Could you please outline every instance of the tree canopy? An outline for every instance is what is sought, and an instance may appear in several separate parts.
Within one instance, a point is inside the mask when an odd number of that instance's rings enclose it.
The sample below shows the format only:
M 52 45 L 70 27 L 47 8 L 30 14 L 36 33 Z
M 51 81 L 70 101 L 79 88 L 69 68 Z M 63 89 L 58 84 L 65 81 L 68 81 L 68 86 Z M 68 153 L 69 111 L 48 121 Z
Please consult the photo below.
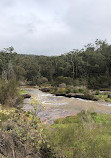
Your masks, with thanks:
M 89 87 L 94 88 L 95 86 L 95 81 L 99 83 L 96 86 L 100 87 L 103 86 L 111 86 L 111 45 L 110 45 L 105 41 L 99 40 L 97 39 L 94 44 L 89 44 L 83 49 L 79 50 L 75 50 L 75 49 L 65 54 L 63 54 L 59 56 L 46 56 L 28 55 L 24 55 L 18 54 L 14 52 L 14 48 L 12 47 L 7 48 L 2 51 L 0 51 L 0 76 L 6 77 L 11 76 L 9 78 L 14 77 L 14 74 L 17 80 L 25 80 L 29 81 L 33 84 L 39 84 L 40 79 L 43 77 L 47 78 L 49 82 L 53 82 L 57 80 L 57 78 L 61 76 L 64 77 L 72 78 L 74 82 L 76 79 L 83 80 L 83 79 L 87 81 Z M 99 84 L 102 82 L 102 85 Z

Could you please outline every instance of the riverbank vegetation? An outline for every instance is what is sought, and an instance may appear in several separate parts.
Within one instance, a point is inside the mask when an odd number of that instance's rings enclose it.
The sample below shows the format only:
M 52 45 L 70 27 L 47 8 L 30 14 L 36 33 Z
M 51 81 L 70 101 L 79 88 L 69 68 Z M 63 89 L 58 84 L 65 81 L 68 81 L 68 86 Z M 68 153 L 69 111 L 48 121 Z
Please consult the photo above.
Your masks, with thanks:
M 89 157 L 99 158 L 97 157 L 106 158 L 110 158 L 111 152 L 111 134 L 110 136 L 111 128 L 111 116 L 104 114 L 98 114 L 94 112 L 87 112 L 83 111 L 77 115 L 64 118 L 56 120 L 51 126 L 47 126 L 43 124 L 40 120 L 32 111 L 28 112 L 24 112 L 24 111 L 13 108 L 7 108 L 0 107 L 0 139 L 2 139 L 2 142 L 0 142 L 1 147 L 0 148 L 0 152 L 3 158 L 7 157 L 18 158 L 22 157 L 24 158 L 28 157 L 29 158 L 56 158 L 60 157 L 73 158 L 84 158 Z
M 12 107 L 16 105 L 17 104 L 18 104 L 22 101 L 22 97 L 19 95 L 18 84 L 16 80 L 8 80 L 6 81 L 2 79 L 1 81 L 0 79 L 0 104 L 5 105 L 12 106 Z
M 40 86 L 39 85 L 39 89 L 44 92 L 48 92 L 57 96 L 62 96 L 71 98 L 72 97 L 79 98 L 83 99 L 96 101 L 107 102 L 111 102 L 111 90 L 105 91 L 90 89 L 89 89 L 85 86 L 75 86 L 67 85 L 63 83 L 64 84 L 59 84 L 58 88 L 56 85 L 55 87 L 51 85 L 47 84 L 44 84 Z
M 49 56 L 27 55 L 21 55 L 14 52 L 14 48 L 12 47 L 7 48 L 2 51 L 0 51 L 0 74 L 1 78 L 8 79 L 17 78 L 15 79 L 21 81 L 21 85 L 25 84 L 25 83 L 33 85 L 38 85 L 46 83 L 50 83 L 54 86 L 56 86 L 62 83 L 65 83 L 66 85 L 81 86 L 79 85 L 85 86 L 90 89 L 96 89 L 109 90 L 111 87 L 111 45 L 109 44 L 105 41 L 100 40 L 96 40 L 94 44 L 89 44 L 84 48 L 80 50 L 73 50 L 65 54 L 63 54 L 59 56 Z
M 20 158 L 20 157 L 24 158 L 28 157 L 26 158 L 38 158 L 42 157 L 46 158 L 50 157 L 52 153 L 51 152 L 50 147 L 47 143 L 46 136 L 44 132 L 43 133 L 44 129 L 43 126 L 40 120 L 33 112 L 34 111 L 26 112 L 13 108 L 7 108 L 0 107 L 0 140 L 3 140 L 1 141 L 0 142 L 0 152 L 4 158 L 8 157 L 9 158 Z
M 79 158 L 111 158 L 111 115 L 103 114 L 98 114 L 94 112 L 90 112 L 84 111 L 76 115 L 61 119 L 56 120 L 53 124 L 49 126 L 41 122 L 39 117 L 36 115 L 38 114 L 37 110 L 36 101 L 32 105 L 34 110 L 26 112 L 22 110 L 17 105 L 22 101 L 23 97 L 32 97 L 29 95 L 25 95 L 27 94 L 25 90 L 21 90 L 19 87 L 24 85 L 33 86 L 39 86 L 40 89 L 45 92 L 49 92 L 56 95 L 62 95 L 68 97 L 79 97 L 85 99 L 105 101 L 111 102 L 111 46 L 106 41 L 96 40 L 94 44 L 88 44 L 84 49 L 78 50 L 74 50 L 65 54 L 58 56 L 48 56 L 26 55 L 17 54 L 12 46 L 0 52 L 0 153 L 2 157 L 17 158 L 23 157 L 24 158 Z
M 46 56 L 30 55 L 26 55 L 18 54 L 15 52 L 13 47 L 10 47 L 1 51 L 0 52 L 0 78 L 6 81 L 9 80 L 14 80 L 19 81 L 20 85 L 31 85 L 35 86 L 36 85 L 42 87 L 53 87 L 53 89 L 52 93 L 56 94 L 60 95 L 59 94 L 63 95 L 71 93 L 83 93 L 83 98 L 95 100 L 101 100 L 110 101 L 111 99 L 110 95 L 105 96 L 97 95 L 93 94 L 95 93 L 90 93 L 91 91 L 89 90 L 97 91 L 95 90 L 100 90 L 109 92 L 109 95 L 111 92 L 111 45 L 109 44 L 105 41 L 99 40 L 97 39 L 94 44 L 88 44 L 84 49 L 78 50 L 73 50 L 67 53 L 63 54 L 59 56 Z
M 110 149 L 111 143 L 111 133 L 110 135 L 111 129 L 111 116 L 109 115 L 103 114 L 99 114 L 92 112 L 88 112 L 82 111 L 82 112 L 75 116 L 71 116 L 64 119 L 60 119 L 56 120 L 54 124 L 52 126 L 53 130 L 51 130 L 49 134 L 48 134 L 51 145 L 54 150 L 59 156 L 60 157 L 75 158 L 94 158 L 100 158 L 98 157 L 105 158 L 110 158 L 111 154 L 111 147 Z
M 111 115 L 103 114 L 99 114 L 92 112 L 83 111 L 77 115 L 59 119 L 54 122 L 51 126 L 42 123 L 37 115 L 38 111 L 36 104 L 36 100 L 33 100 L 32 106 L 34 107 L 34 110 L 26 112 L 20 109 L 10 106 L 3 106 L 5 105 L 0 106 L 0 141 L 0 153 L 3 158 L 10 157 L 15 158 L 21 158 L 19 157 L 28 158 L 57 158 L 59 157 L 74 158 L 78 157 L 83 158 L 90 157 L 99 158 L 97 157 L 106 158 L 110 158 L 111 152 L 111 134 L 110 136 L 111 128 Z M 15 88 L 17 93 L 21 94 L 25 94 L 26 92 L 17 88 L 15 83 Z M 5 85 L 10 87 L 10 83 L 11 84 L 16 81 L 8 81 L 7 85 Z M 96 90 L 96 94 L 100 95 Z M 11 90 L 7 88 L 11 93 Z M 37 100 L 37 104 L 41 104 L 38 102 Z

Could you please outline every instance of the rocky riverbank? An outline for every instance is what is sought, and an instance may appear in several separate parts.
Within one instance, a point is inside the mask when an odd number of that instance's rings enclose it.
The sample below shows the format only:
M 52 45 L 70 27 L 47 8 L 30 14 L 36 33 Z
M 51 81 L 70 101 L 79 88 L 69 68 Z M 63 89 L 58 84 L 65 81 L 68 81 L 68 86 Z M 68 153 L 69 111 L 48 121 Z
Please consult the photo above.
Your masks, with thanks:
M 62 96 L 70 98 L 77 98 L 89 100 L 96 101 L 102 101 L 111 102 L 111 91 L 102 91 L 94 90 L 90 90 L 85 87 L 79 87 L 67 86 L 67 87 L 62 85 L 64 87 L 61 87 L 61 84 L 59 87 L 48 86 L 46 87 L 40 87 L 39 89 L 43 92 L 48 92 L 57 96 Z
M 39 90 L 36 88 L 26 88 L 27 93 L 31 94 L 32 98 L 28 98 L 24 100 L 23 108 L 25 111 L 29 111 L 34 108 L 31 105 L 31 99 L 32 101 L 34 96 L 39 102 L 40 102 L 44 105 L 44 109 L 38 112 L 38 116 L 39 116 L 42 122 L 46 122 L 50 124 L 52 124 L 54 120 L 58 119 L 59 118 L 68 116 L 77 114 L 83 110 L 94 111 L 100 113 L 110 114 L 111 112 L 111 106 L 107 106 L 107 104 L 103 102 L 92 101 L 76 98 L 73 97 L 71 98 L 60 96 L 56 96 L 52 94 L 43 92 Z

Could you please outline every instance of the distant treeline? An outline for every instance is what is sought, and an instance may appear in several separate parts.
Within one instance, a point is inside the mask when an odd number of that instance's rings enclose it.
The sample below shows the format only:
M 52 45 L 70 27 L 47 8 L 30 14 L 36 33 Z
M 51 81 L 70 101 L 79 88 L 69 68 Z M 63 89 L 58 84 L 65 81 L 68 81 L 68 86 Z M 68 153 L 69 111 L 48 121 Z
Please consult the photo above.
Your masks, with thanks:
M 10 47 L 1 51 L 0 52 L 0 77 L 6 80 L 16 78 L 16 80 L 22 81 L 26 81 L 33 85 L 38 84 L 40 84 L 44 82 L 49 82 L 56 85 L 56 84 L 63 83 L 74 85 L 85 85 L 89 87 L 90 88 L 110 88 L 111 86 L 111 45 L 109 45 L 106 41 L 102 41 L 97 39 L 94 44 L 88 44 L 84 49 L 78 50 L 72 50 L 71 52 L 57 56 L 48 56 L 28 55 L 24 55 L 18 54 L 15 52 L 13 47 Z

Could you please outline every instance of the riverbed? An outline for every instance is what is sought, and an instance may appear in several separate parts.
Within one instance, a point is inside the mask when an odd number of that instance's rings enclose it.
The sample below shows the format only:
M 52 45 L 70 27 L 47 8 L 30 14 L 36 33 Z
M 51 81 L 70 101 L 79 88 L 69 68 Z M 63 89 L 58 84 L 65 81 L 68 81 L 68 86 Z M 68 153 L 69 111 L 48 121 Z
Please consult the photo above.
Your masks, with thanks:
M 23 108 L 25 111 L 29 111 L 33 109 L 32 103 L 35 98 L 44 108 L 40 108 L 37 114 L 38 114 L 39 118 L 40 116 L 41 121 L 47 124 L 52 124 L 54 120 L 59 119 L 57 118 L 62 118 L 67 116 L 74 115 L 82 111 L 83 110 L 87 110 L 93 112 L 103 113 L 107 114 L 111 114 L 111 104 L 109 103 L 105 103 L 94 101 L 85 100 L 77 98 L 68 98 L 61 96 L 56 96 L 52 94 L 46 93 L 45 93 L 41 91 L 36 88 L 26 88 L 24 89 L 28 92 L 27 93 L 31 94 L 32 97 L 28 99 L 24 99 Z M 40 107 L 40 105 L 36 105 L 39 107 Z

